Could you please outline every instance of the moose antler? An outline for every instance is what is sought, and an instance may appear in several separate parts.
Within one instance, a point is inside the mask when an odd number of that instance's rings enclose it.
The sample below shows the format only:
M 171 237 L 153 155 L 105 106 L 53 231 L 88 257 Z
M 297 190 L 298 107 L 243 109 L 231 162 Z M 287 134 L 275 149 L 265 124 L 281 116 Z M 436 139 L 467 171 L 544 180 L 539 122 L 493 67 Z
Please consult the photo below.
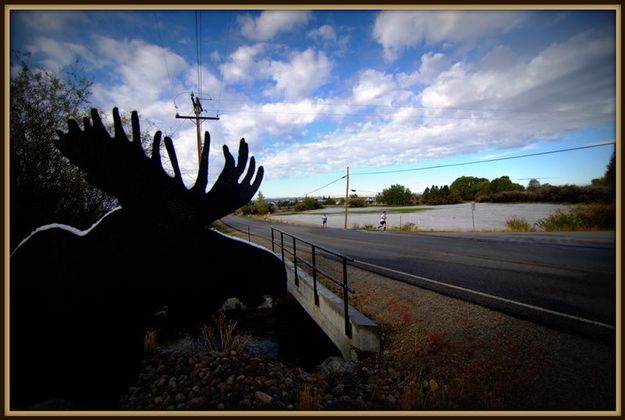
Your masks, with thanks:
M 73 163 L 86 172 L 88 181 L 104 191 L 117 197 L 122 208 L 146 220 L 153 214 L 160 220 L 168 220 L 175 223 L 178 228 L 193 228 L 202 227 L 234 211 L 249 201 L 258 190 L 264 174 L 263 167 L 259 167 L 254 180 L 255 164 L 254 156 L 250 158 L 247 172 L 242 181 L 238 181 L 245 171 L 249 153 L 248 146 L 243 138 L 240 142 L 237 166 L 227 146 L 223 146 L 225 161 L 224 168 L 210 191 L 206 192 L 207 183 L 210 136 L 206 130 L 196 182 L 191 189 L 187 189 L 183 182 L 172 140 L 166 136 L 164 142 L 174 173 L 173 178 L 163 169 L 160 152 L 161 132 L 156 132 L 153 140 L 151 157 L 147 157 L 142 147 L 138 114 L 134 110 L 131 115 L 132 141 L 129 140 L 123 128 L 118 109 L 113 108 L 114 137 L 108 133 L 96 109 L 91 110 L 91 122 L 88 117 L 83 119 L 84 131 L 75 120 L 68 120 L 68 132 L 57 131 L 59 138 L 55 143 L 61 152 Z

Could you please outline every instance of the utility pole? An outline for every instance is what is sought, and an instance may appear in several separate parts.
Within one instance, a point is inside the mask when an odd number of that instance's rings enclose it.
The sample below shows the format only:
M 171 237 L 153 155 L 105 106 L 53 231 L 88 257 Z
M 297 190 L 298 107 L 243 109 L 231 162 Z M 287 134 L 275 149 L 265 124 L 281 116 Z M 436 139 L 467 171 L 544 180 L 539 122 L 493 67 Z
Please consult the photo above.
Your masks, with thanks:
M 348 211 L 349 191 L 349 166 L 347 166 L 346 183 L 345 207 L 345 212 L 344 229 L 347 229 Z
M 201 159 L 201 149 L 200 120 L 219 120 L 219 116 L 213 117 L 201 117 L 200 114 L 204 111 L 201 104 L 199 97 L 195 97 L 192 91 L 191 95 L 191 99 L 193 106 L 195 116 L 181 116 L 177 113 L 175 118 L 184 119 L 194 119 L 196 124 L 197 147 L 198 155 L 198 164 Z

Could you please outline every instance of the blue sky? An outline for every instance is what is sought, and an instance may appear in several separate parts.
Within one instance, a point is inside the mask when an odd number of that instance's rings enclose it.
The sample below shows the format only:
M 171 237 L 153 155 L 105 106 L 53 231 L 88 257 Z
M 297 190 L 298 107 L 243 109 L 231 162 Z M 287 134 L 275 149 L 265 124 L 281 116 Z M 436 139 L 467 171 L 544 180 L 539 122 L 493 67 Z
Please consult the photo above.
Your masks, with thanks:
M 93 83 L 91 105 L 110 113 L 114 105 L 125 111 L 138 110 L 144 130 L 161 130 L 173 138 L 187 184 L 192 185 L 198 165 L 194 123 L 175 118 L 175 114 L 192 115 L 191 91 L 202 98 L 206 116 L 219 115 L 220 120 L 203 122 L 202 129 L 212 133 L 210 179 L 215 179 L 223 165 L 221 144 L 236 152 L 239 139 L 244 136 L 257 162 L 265 167 L 265 178 L 260 189 L 266 197 L 301 196 L 316 189 L 312 195 L 345 195 L 344 180 L 319 188 L 343 176 L 350 166 L 350 188 L 368 196 L 398 182 L 419 193 L 427 186 L 448 184 L 461 175 L 495 178 L 504 175 L 525 186 L 531 177 L 553 184 L 589 184 L 591 179 L 602 176 L 613 150 L 612 146 L 510 160 L 426 170 L 394 171 L 544 152 L 615 141 L 615 11 L 537 11 L 400 11 L 312 10 L 290 11 L 246 10 L 12 10 L 10 24 L 10 48 L 30 53 L 30 65 L 57 73 L 77 60 Z

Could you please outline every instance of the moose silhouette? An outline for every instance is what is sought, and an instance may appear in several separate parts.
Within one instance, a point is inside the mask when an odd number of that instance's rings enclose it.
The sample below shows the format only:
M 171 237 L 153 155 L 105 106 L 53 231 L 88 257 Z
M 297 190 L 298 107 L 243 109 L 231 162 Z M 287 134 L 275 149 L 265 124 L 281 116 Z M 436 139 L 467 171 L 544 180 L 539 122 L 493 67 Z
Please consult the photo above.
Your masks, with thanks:
M 196 183 L 189 189 L 184 185 L 172 140 L 165 136 L 164 143 L 174 175 L 166 173 L 161 160 L 161 131 L 154 135 L 150 157 L 142 148 L 138 114 L 131 113 L 132 141 L 125 134 L 118 110 L 113 108 L 114 136 L 109 135 L 96 110 L 91 110 L 91 119 L 84 117 L 82 130 L 75 120 L 68 120 L 68 132 L 58 131 L 57 148 L 74 164 L 84 171 L 89 182 L 118 199 L 120 207 L 110 212 L 84 232 L 61 224 L 40 227 L 16 248 L 10 259 L 10 401 L 12 409 L 26 409 L 41 401 L 56 399 L 72 401 L 78 409 L 115 409 L 120 394 L 137 376 L 142 356 L 144 336 L 158 309 L 167 306 L 169 315 L 176 325 L 184 325 L 211 315 L 228 297 L 238 297 L 246 306 L 254 307 L 263 302 L 266 294 L 278 299 L 286 294 L 286 273 L 280 259 L 266 250 L 228 237 L 209 228 L 210 223 L 230 213 L 249 201 L 257 191 L 263 178 L 262 165 L 256 172 L 254 156 L 248 160 L 248 144 L 241 138 L 237 163 L 226 146 L 222 146 L 226 164 L 211 189 L 207 193 L 210 135 L 206 131 Z

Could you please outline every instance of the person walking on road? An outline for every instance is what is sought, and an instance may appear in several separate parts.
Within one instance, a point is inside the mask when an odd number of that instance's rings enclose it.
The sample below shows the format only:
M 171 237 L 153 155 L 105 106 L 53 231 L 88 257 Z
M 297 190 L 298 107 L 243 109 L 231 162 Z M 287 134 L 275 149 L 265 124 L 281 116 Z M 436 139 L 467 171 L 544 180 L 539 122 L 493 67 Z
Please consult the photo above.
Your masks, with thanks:
M 327 226 L 327 215 L 325 214 L 323 214 L 322 219 L 322 227 L 325 229 Z
M 383 228 L 384 231 L 386 231 L 386 218 L 387 220 L 386 210 L 385 212 L 384 210 L 380 216 L 380 224 L 377 229 Z

